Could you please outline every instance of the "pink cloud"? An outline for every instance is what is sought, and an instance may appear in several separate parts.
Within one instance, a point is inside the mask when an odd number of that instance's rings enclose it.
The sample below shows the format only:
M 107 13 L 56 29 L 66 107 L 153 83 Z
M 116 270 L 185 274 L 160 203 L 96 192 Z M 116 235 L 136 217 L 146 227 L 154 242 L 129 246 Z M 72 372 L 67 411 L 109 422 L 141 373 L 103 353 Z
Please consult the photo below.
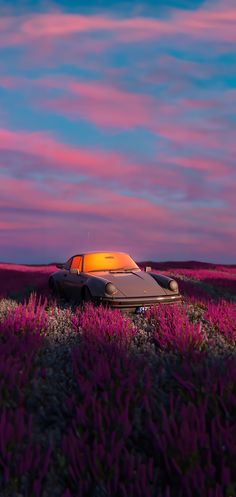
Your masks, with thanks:
M 12 230 L 16 231 L 21 232 L 22 229 L 27 229 L 28 227 L 28 226 L 27 222 L 23 222 L 7 220 L 0 220 L 0 230 L 12 231 Z
M 115 152 L 95 151 L 62 144 L 57 141 L 50 135 L 44 132 L 27 132 L 19 131 L 15 132 L 4 129 L 0 129 L 0 150 L 4 151 L 8 150 L 22 152 L 27 154 L 31 154 L 41 160 L 50 165 L 52 169 L 62 171 L 67 169 L 90 176 L 102 178 L 114 178 L 114 175 L 119 175 L 122 169 L 122 177 L 124 178 L 131 174 L 135 174 L 139 169 L 138 165 L 128 163 L 127 157 Z
M 43 98 L 38 101 L 33 98 L 31 103 L 39 109 L 45 108 L 73 119 L 78 117 L 83 118 L 101 127 L 110 128 L 132 129 L 138 127 L 144 127 L 153 133 L 168 140 L 174 147 L 191 146 L 203 149 L 225 149 L 227 156 L 230 149 L 234 152 L 234 134 L 224 117 L 224 113 L 232 106 L 232 102 L 226 92 L 219 97 L 204 99 L 182 98 L 173 104 L 143 93 L 131 92 L 117 85 L 90 81 L 82 82 L 68 78 L 62 77 L 58 79 L 47 77 L 29 82 L 24 84 L 52 90 L 54 88 L 63 90 L 64 94 L 56 98 Z M 201 111 L 203 117 L 196 121 L 192 119 L 192 112 Z M 216 118 L 214 117 L 216 108 L 218 113 Z M 197 170 L 201 168 L 195 163 Z
M 228 214 L 225 209 L 206 207 L 198 208 L 197 219 L 195 207 L 188 204 L 188 209 L 186 210 L 186 202 L 182 201 L 163 206 L 156 204 L 156 202 L 132 195 L 124 195 L 101 186 L 97 186 L 89 183 L 76 185 L 55 180 L 54 188 L 51 180 L 50 191 L 44 190 L 44 185 L 32 180 L 13 178 L 2 176 L 0 186 L 0 203 L 1 211 L 10 220 L 12 210 L 15 216 L 20 217 L 22 222 L 25 215 L 32 215 L 35 223 L 35 211 L 42 215 L 47 212 L 46 226 L 51 215 L 58 214 L 57 224 L 61 214 L 70 215 L 74 214 L 90 216 L 94 218 L 98 217 L 104 218 L 104 223 L 127 223 L 134 222 L 134 229 L 141 234 L 143 229 L 147 227 L 153 230 L 153 235 L 157 236 L 155 229 L 158 225 L 160 229 L 158 236 L 163 237 L 163 227 L 172 230 L 173 225 L 178 229 L 191 229 L 194 215 L 197 228 L 207 225 L 209 230 L 209 220 L 213 218 L 216 225 L 223 219 L 222 228 L 228 231 L 230 227 L 224 224 Z M 185 211 L 185 216 L 179 214 Z M 168 234 L 164 233 L 165 239 Z M 71 222 L 76 218 L 72 217 Z M 5 219 L 1 219 L 2 224 Z
M 59 39 L 63 36 L 69 36 L 80 33 L 88 33 L 101 31 L 111 33 L 113 40 L 120 42 L 134 42 L 148 40 L 158 39 L 164 36 L 188 35 L 191 39 L 207 39 L 217 41 L 222 41 L 232 43 L 236 42 L 236 32 L 234 24 L 236 20 L 236 9 L 235 4 L 228 0 L 222 0 L 219 2 L 207 3 L 200 9 L 192 11 L 181 11 L 172 9 L 172 15 L 167 19 L 154 19 L 145 17 L 121 18 L 110 17 L 106 15 L 85 15 L 67 14 L 59 11 L 40 14 L 34 14 L 20 17 L 8 16 L 1 20 L 1 29 L 0 44 L 3 46 L 25 44 L 31 43 L 41 38 Z
M 80 116 L 90 121 L 99 126 L 109 127 L 109 126 L 121 128 L 133 128 L 139 126 L 149 127 L 152 120 L 154 120 L 154 111 L 157 101 L 150 96 L 129 92 L 114 85 L 109 85 L 105 83 L 92 83 L 88 81 L 85 83 L 78 82 L 71 80 L 64 80 L 64 83 L 60 83 L 62 88 L 70 93 L 69 95 L 48 100 L 37 102 L 37 106 L 43 107 L 71 117 L 76 117 Z M 45 81 L 42 84 L 54 85 L 57 89 L 58 85 L 57 81 Z
M 182 147 L 190 147 L 203 150 L 218 149 L 228 157 L 235 154 L 235 143 L 233 130 L 224 116 L 232 107 L 234 99 L 234 92 L 225 92 L 219 96 L 206 99 L 181 98 L 174 103 L 164 101 L 146 94 L 128 91 L 122 86 L 105 82 L 89 81 L 85 82 L 61 75 L 58 79 L 49 76 L 36 79 L 2 76 L 0 80 L 0 84 L 8 89 L 21 88 L 28 96 L 31 89 L 30 103 L 39 110 L 48 109 L 72 119 L 82 118 L 107 129 L 113 128 L 132 129 L 139 127 L 144 127 L 161 138 L 168 141 L 169 151 L 173 150 L 176 156 Z M 63 95 L 58 97 L 48 97 L 48 92 L 54 89 L 63 90 Z M 192 115 L 195 110 L 201 112 L 202 118 L 198 117 L 197 121 L 192 119 Z M 63 151 L 62 146 L 58 145 L 56 148 L 60 147 L 59 154 L 61 158 L 69 151 Z M 191 168 L 203 169 L 199 163 L 193 161 Z M 78 152 L 70 150 L 69 154 L 72 159 L 72 154 L 78 158 Z M 216 161 L 218 171 L 226 169 Z M 38 94 L 45 95 L 38 99 Z M 31 93 L 37 89 L 37 93 Z
M 202 63 L 191 60 L 182 60 L 180 58 L 165 54 L 153 60 L 153 65 L 150 69 L 150 65 L 146 65 L 147 74 L 141 75 L 141 80 L 148 83 L 158 84 L 159 83 L 168 83 L 168 85 L 172 86 L 181 81 L 182 85 L 186 85 L 187 81 L 193 77 L 207 78 L 211 73 L 217 69 L 213 65 L 213 63 L 209 63 L 205 65 Z M 183 74 L 185 77 L 183 82 L 181 77 Z
M 183 191 L 188 187 L 184 175 L 181 171 L 176 171 L 171 167 L 167 168 L 163 168 L 164 161 L 161 163 L 161 157 L 154 163 L 143 165 L 140 161 L 136 162 L 129 157 L 119 153 L 96 150 L 84 149 L 63 144 L 57 141 L 53 136 L 43 132 L 12 131 L 2 128 L 0 131 L 0 144 L 1 162 L 3 166 L 6 163 L 10 172 L 11 168 L 9 158 L 11 154 L 18 154 L 20 160 L 17 166 L 13 163 L 13 171 L 17 167 L 17 171 L 22 174 L 33 174 L 36 164 L 42 175 L 48 177 L 49 173 L 53 175 L 52 186 L 49 179 L 45 180 L 48 188 L 56 189 L 55 184 L 55 179 L 58 174 L 59 180 L 58 187 L 61 188 L 60 181 L 60 175 L 67 176 L 69 183 L 71 173 L 81 175 L 88 179 L 82 183 L 82 190 L 87 181 L 94 180 L 107 183 L 116 181 L 117 186 L 122 185 L 136 192 L 146 190 L 151 194 L 155 195 L 164 188 L 165 196 L 169 192 L 176 191 L 177 186 Z M 71 194 L 73 188 L 78 191 L 79 187 L 77 184 L 73 187 L 67 184 L 68 194 Z M 93 198 L 92 192 L 89 199 Z
M 55 89 L 63 90 L 67 95 L 51 99 L 45 97 L 38 100 L 33 97 L 31 103 L 39 109 L 46 108 L 73 118 L 80 116 L 90 121 L 99 126 L 123 128 L 127 129 L 142 126 L 149 128 L 153 127 L 158 100 L 148 95 L 128 91 L 116 84 L 108 84 L 104 82 L 93 82 L 89 81 L 83 82 L 62 75 L 60 78 L 50 77 L 43 77 L 36 79 L 31 79 L 23 77 L 14 77 L 4 76 L 0 77 L 0 86 L 9 89 L 18 89 L 27 90 L 37 88 L 48 90 Z
M 204 129 L 203 127 L 197 126 L 191 123 L 187 124 L 181 123 L 171 123 L 167 125 L 161 123 L 156 127 L 156 131 L 162 136 L 168 139 L 174 143 L 186 145 L 200 144 L 204 147 L 215 147 L 219 145 L 218 137 L 218 133 L 213 130 L 208 128 Z
M 132 231 L 136 238 L 143 237 L 144 231 L 144 225 L 147 233 L 151 233 L 157 223 L 163 227 L 164 223 L 170 224 L 173 219 L 171 213 L 165 208 L 143 199 L 132 196 L 128 197 L 108 190 L 88 185 L 78 187 L 77 198 L 75 198 L 75 187 L 70 191 L 68 196 L 62 195 L 63 187 L 57 191 L 50 193 L 43 191 L 34 181 L 2 177 L 0 188 L 0 206 L 2 214 L 2 222 L 1 229 L 5 232 L 9 224 L 7 232 L 10 237 L 12 243 L 14 239 L 19 247 L 20 240 L 16 241 L 18 236 L 14 228 L 17 219 L 21 224 L 21 239 L 26 244 L 44 246 L 54 246 L 58 243 L 69 247 L 72 240 L 76 238 L 80 246 L 85 242 L 84 232 L 90 231 L 92 243 L 100 238 L 99 244 L 110 245 L 121 242 L 122 238 L 129 240 Z M 2 243 L 4 245 L 9 243 L 9 236 Z M 161 232 L 155 236 L 157 240 L 162 237 Z M 44 239 L 40 238 L 39 233 L 44 233 Z M 89 202 L 83 201 L 87 197 Z
M 205 172 L 210 179 L 214 180 L 226 176 L 232 172 L 231 168 L 226 162 L 215 159 L 212 159 L 206 156 L 195 154 L 190 157 L 186 157 L 183 155 L 177 155 L 172 158 L 171 156 L 167 157 L 166 155 L 162 154 L 160 158 L 164 162 L 169 165 L 174 164 L 183 169 L 189 170 L 189 171 L 193 170 L 201 172 Z
M 130 195 L 129 197 L 103 188 L 87 184 L 87 185 L 71 185 L 64 187 L 62 181 L 58 191 L 56 188 L 51 192 L 44 191 L 43 186 L 31 180 L 11 178 L 6 176 L 2 176 L 0 187 L 0 204 L 2 211 L 10 209 L 27 209 L 43 213 L 46 212 L 50 217 L 50 213 L 87 215 L 96 216 L 104 216 L 112 220 L 113 218 L 126 220 L 128 214 L 133 220 L 138 219 L 141 221 L 146 219 L 149 224 L 155 219 L 162 222 L 167 219 L 167 212 L 165 208 L 143 199 Z M 67 191 L 67 195 L 63 194 Z
M 0 129 L 0 149 L 2 165 L 8 164 L 9 172 L 11 167 L 9 159 L 11 154 L 18 154 L 20 161 L 16 167 L 13 163 L 13 171 L 17 167 L 18 172 L 32 175 L 36 164 L 44 178 L 44 190 L 46 184 L 49 191 L 58 191 L 59 198 L 72 195 L 79 192 L 83 201 L 87 202 L 83 194 L 87 187 L 88 182 L 94 180 L 104 183 L 109 190 L 109 182 L 116 183 L 117 187 L 124 185 L 133 192 L 146 192 L 152 198 L 158 198 L 163 201 L 174 199 L 177 191 L 181 198 L 189 198 L 190 192 L 195 199 L 214 199 L 214 184 L 220 192 L 221 187 L 216 185 L 216 180 L 226 178 L 232 174 L 232 168 L 224 161 L 211 159 L 203 155 L 194 154 L 191 158 L 178 153 L 173 157 L 168 153 L 158 152 L 155 162 L 151 162 L 146 164 L 136 163 L 127 156 L 117 153 L 98 150 L 81 149 L 60 143 L 49 134 L 40 132 L 19 132 Z M 205 185 L 198 183 L 193 185 L 191 176 L 185 175 L 187 171 L 196 171 L 200 173 L 205 173 L 206 178 L 212 182 Z M 83 183 L 72 186 L 69 181 L 71 173 L 84 177 Z M 95 184 L 93 190 L 90 184 L 89 202 L 93 205 L 93 200 L 99 190 Z M 61 191 L 60 174 L 66 175 L 68 179 L 65 190 Z M 27 198 L 28 192 L 22 192 L 22 198 Z M 53 174 L 52 180 L 47 179 L 49 174 Z M 58 175 L 58 185 L 55 179 Z M 103 198 L 104 189 L 100 197 Z M 54 198 L 55 210 L 57 207 Z M 6 187 L 6 192 L 11 189 Z M 22 183 L 22 188 L 26 185 Z
M 52 68 L 65 64 L 80 68 L 82 66 L 93 73 L 95 70 L 100 69 L 98 62 L 98 57 L 107 51 L 107 49 L 111 47 L 111 43 L 107 40 L 95 39 L 87 38 L 90 36 L 85 34 L 80 39 L 78 44 L 78 39 L 73 40 L 75 35 L 72 34 L 66 42 L 63 35 L 60 39 L 58 38 L 47 37 L 44 39 L 40 38 L 35 40 L 31 43 L 26 43 L 24 52 L 20 59 L 21 66 L 26 67 L 38 67 L 40 64 L 44 66 Z
M 12 89 L 17 87 L 17 81 L 19 81 L 18 78 L 14 77 L 6 76 L 0 76 L 0 87 L 7 89 Z M 21 77 L 20 80 L 21 82 Z

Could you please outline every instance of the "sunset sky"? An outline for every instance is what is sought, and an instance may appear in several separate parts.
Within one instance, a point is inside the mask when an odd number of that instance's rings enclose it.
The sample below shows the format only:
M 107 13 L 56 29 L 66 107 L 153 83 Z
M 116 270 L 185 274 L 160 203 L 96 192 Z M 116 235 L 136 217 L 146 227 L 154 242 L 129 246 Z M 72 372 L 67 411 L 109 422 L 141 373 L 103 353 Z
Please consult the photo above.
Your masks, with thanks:
M 96 0 L 34 1 L 0 0 L 0 262 L 41 263 L 68 259 L 72 254 L 93 250 L 114 250 L 127 252 L 136 260 L 195 260 L 224 263 L 236 263 L 236 0 L 162 0 L 128 1 Z

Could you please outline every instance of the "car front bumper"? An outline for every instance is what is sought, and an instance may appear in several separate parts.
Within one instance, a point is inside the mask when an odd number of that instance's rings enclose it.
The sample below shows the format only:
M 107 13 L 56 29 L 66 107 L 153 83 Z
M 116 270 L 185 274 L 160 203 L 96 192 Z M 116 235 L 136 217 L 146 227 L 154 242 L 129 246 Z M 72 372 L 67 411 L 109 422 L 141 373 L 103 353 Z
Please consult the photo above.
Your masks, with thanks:
M 153 305 L 160 304 L 170 305 L 173 304 L 182 303 L 182 297 L 179 293 L 175 295 L 170 295 L 155 297 L 153 297 L 117 298 L 102 297 L 97 300 L 97 303 L 99 303 L 114 309 L 120 309 L 125 311 L 134 312 L 140 307 L 149 307 Z

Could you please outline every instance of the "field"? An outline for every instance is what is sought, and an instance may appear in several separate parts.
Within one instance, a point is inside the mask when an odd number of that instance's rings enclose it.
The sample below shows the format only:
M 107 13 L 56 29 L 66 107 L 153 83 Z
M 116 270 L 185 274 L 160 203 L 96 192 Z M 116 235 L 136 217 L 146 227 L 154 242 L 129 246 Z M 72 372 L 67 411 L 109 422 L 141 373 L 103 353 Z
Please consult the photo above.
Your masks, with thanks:
M 0 497 L 236 497 L 236 463 L 236 266 L 229 266 L 195 263 L 146 263 L 158 272 L 175 276 L 184 298 L 182 305 L 152 307 L 142 315 L 130 315 L 86 304 L 83 308 L 72 306 L 62 300 L 55 300 L 48 291 L 47 282 L 49 274 L 56 270 L 55 266 L 21 266 L 0 264 Z

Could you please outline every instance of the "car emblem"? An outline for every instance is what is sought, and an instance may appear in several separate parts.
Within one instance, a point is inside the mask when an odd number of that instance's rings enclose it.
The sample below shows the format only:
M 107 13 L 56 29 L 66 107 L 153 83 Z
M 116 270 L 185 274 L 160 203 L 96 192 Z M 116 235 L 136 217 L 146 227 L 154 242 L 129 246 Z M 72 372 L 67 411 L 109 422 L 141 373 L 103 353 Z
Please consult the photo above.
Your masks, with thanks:
M 144 289 L 144 293 L 147 293 L 146 289 L 145 291 Z

